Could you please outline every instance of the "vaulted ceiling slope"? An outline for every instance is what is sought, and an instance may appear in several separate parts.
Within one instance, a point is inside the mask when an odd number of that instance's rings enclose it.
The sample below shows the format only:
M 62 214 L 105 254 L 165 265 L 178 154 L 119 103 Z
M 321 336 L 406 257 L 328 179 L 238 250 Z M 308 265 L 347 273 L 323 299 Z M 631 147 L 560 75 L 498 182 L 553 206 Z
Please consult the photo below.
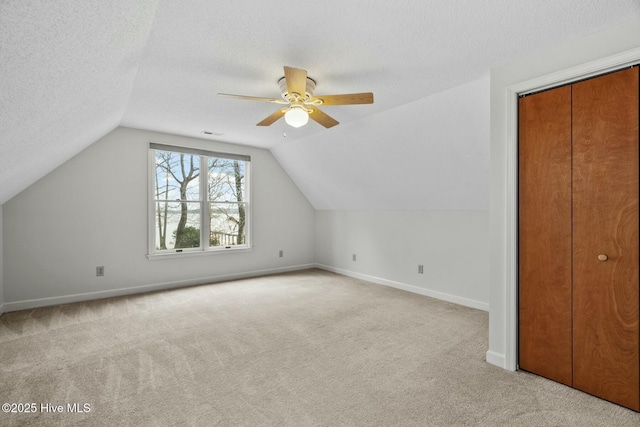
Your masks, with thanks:
M 160 0 L 1 0 L 0 5 L 0 205 L 119 125 L 199 137 L 204 129 L 213 132 L 216 140 L 270 148 L 301 186 L 317 208 L 350 207 L 313 192 L 313 176 L 302 177 L 299 165 L 312 160 L 293 143 L 304 140 L 312 153 L 318 150 L 324 158 L 331 159 L 332 144 L 347 144 L 355 138 L 370 143 L 372 152 L 384 153 L 393 139 L 390 131 L 380 129 L 381 122 L 394 127 L 399 109 L 428 97 L 469 82 L 485 80 L 489 69 L 525 54 L 608 28 L 640 14 L 638 0 L 546 0 L 534 1 L 464 0 L 456 2 L 415 0 L 352 2 L 336 0 L 315 1 L 305 0 L 262 1 Z M 328 130 L 314 123 L 299 129 L 287 128 L 282 120 L 267 128 L 254 125 L 275 110 L 272 104 L 215 97 L 218 92 L 274 97 L 279 95 L 277 83 L 284 65 L 307 69 L 317 83 L 316 94 L 333 94 L 372 91 L 376 96 L 374 105 L 325 107 L 327 112 L 343 124 Z M 455 154 L 464 147 L 460 145 L 452 152 L 444 152 L 434 161 L 457 168 Z M 355 167 L 351 174 L 365 181 L 372 171 Z M 410 139 L 404 143 L 419 143 L 418 131 L 402 130 Z M 401 122 L 403 127 L 423 117 L 409 106 L 415 119 Z M 343 154 L 355 155 L 356 151 L 348 148 Z M 423 167 L 414 160 L 410 168 Z M 361 200 L 360 207 L 374 205 Z M 427 109 L 435 107 L 427 100 Z
M 1 0 L 0 5 L 0 205 L 116 127 L 120 124 L 132 89 L 157 8 L 157 2 L 121 0 L 67 0 L 45 1 L 23 0 Z

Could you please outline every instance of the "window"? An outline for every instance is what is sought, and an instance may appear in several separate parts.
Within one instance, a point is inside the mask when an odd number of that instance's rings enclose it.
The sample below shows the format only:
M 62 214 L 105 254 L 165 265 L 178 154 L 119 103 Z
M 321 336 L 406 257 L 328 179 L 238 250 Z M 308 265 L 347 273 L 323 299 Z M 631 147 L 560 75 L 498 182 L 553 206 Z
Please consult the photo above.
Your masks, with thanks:
M 250 156 L 212 152 L 203 150 L 150 143 L 150 188 L 149 255 L 156 255 L 239 249 L 249 248 L 249 192 L 248 183 Z

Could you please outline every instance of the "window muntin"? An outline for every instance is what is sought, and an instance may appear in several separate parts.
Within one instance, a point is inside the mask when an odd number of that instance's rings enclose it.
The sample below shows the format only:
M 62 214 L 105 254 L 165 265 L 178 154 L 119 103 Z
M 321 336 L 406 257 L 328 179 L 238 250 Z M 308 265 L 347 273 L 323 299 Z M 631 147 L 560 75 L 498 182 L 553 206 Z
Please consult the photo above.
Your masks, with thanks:
M 249 248 L 249 200 L 248 175 L 250 158 L 246 156 L 213 152 L 151 143 L 153 167 L 150 186 L 153 206 L 150 210 L 153 214 L 152 220 L 153 230 L 150 229 L 150 254 L 164 254 Z

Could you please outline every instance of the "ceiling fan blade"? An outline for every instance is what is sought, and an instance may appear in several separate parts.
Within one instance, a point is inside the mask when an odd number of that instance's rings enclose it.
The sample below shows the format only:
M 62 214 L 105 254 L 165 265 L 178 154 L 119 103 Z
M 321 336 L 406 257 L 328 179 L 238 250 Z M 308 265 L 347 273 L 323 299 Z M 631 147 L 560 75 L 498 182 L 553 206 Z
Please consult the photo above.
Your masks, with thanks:
M 302 98 L 304 98 L 306 90 L 307 71 L 302 69 L 293 68 L 293 67 L 284 66 L 286 85 L 287 83 L 287 90 L 290 94 L 294 93 L 298 93 Z
M 319 100 L 321 105 L 340 105 L 363 104 L 373 104 L 373 93 L 368 92 L 366 93 L 359 93 L 349 94 L 333 95 L 315 96 L 310 99 L 307 103 L 312 103 L 317 100 Z
M 247 96 L 241 95 L 228 94 L 222 93 L 218 93 L 217 95 L 219 96 L 239 99 L 248 100 L 268 102 L 282 104 L 287 104 L 287 102 L 282 99 L 278 99 L 262 97 Z
M 330 128 L 340 123 L 334 119 L 317 108 L 315 106 L 309 114 L 309 117 L 320 124 L 326 128 Z
M 287 108 L 283 108 L 276 111 L 261 121 L 261 122 L 257 123 L 257 126 L 269 126 L 279 119 L 284 116 L 284 115 L 287 110 Z

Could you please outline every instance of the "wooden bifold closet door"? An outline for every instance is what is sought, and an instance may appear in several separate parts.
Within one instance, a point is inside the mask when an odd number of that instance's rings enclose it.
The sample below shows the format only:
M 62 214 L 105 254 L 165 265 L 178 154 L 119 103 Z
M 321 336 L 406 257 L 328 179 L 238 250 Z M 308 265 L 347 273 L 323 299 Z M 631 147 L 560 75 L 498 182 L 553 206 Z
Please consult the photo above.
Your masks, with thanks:
M 640 335 L 638 169 L 639 72 L 638 66 L 521 98 L 519 104 L 519 362 L 521 368 L 633 409 L 640 411 Z

